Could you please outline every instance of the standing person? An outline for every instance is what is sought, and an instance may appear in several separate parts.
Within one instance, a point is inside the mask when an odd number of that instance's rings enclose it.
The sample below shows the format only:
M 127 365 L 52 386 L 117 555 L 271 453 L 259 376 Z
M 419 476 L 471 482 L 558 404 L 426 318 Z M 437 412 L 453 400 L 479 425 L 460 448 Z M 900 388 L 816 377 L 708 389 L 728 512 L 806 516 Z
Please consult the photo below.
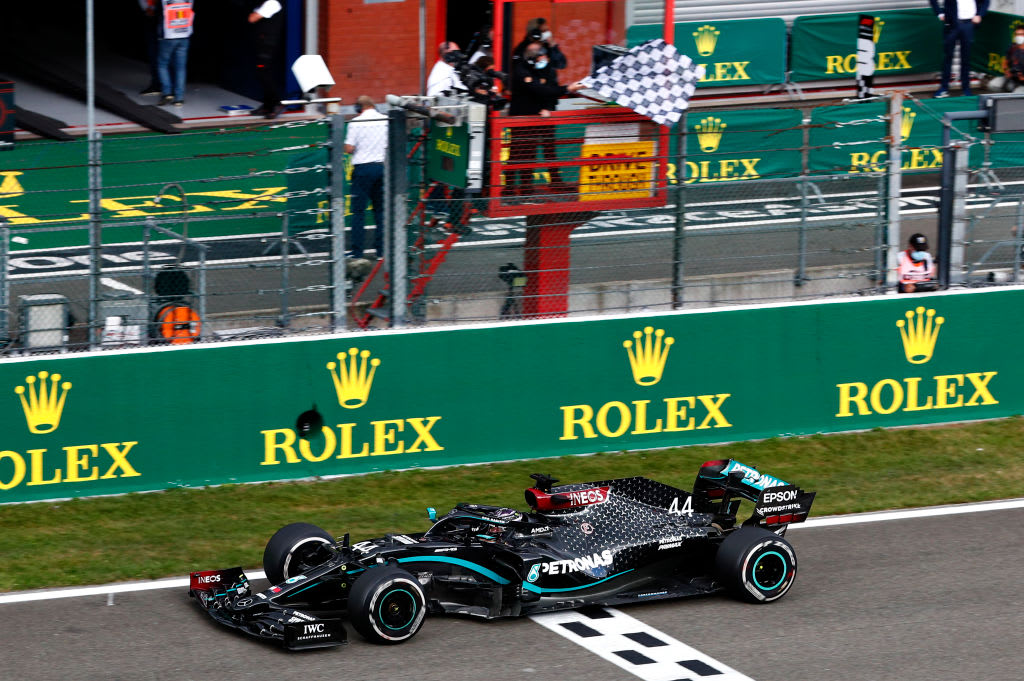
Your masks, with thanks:
M 933 10 L 944 26 L 944 57 L 939 91 L 933 95 L 937 98 L 948 97 L 954 55 L 958 42 L 960 47 L 960 77 L 963 96 L 970 96 L 970 53 L 974 32 L 974 27 L 981 22 L 983 16 L 988 12 L 989 0 L 944 0 L 941 8 L 938 0 L 929 0 Z
M 450 62 L 453 57 L 462 57 L 458 44 L 450 41 L 446 41 L 439 44 L 439 56 L 428 77 L 425 95 L 430 96 L 435 96 L 452 91 L 465 89 L 454 67 Z
M 159 13 L 157 9 L 158 0 L 138 0 L 140 8 L 143 13 L 143 26 L 145 43 L 149 69 L 149 84 L 140 90 L 139 94 L 145 96 L 155 96 L 161 94 L 159 76 L 157 70 L 157 54 L 159 19 Z
M 347 125 L 344 149 L 346 153 L 352 154 L 350 246 L 346 256 L 362 259 L 364 250 L 365 213 L 368 202 L 372 202 L 375 221 L 374 248 L 377 259 L 383 258 L 383 238 L 385 230 L 384 218 L 385 214 L 383 195 L 384 175 L 384 162 L 388 144 L 388 121 L 385 115 L 376 110 L 374 101 L 368 96 L 362 95 L 357 98 L 355 107 L 358 115 L 349 121 Z
M 538 41 L 533 41 L 525 47 L 521 59 L 514 60 L 511 76 L 510 116 L 533 115 L 549 117 L 556 108 L 560 97 L 581 90 L 584 86 L 580 83 L 574 83 L 568 86 L 559 85 L 557 73 L 549 59 L 546 48 Z M 541 147 L 543 157 L 547 160 L 555 160 L 556 154 L 553 125 L 512 127 L 510 160 L 514 162 L 528 162 L 534 160 L 536 146 Z M 514 195 L 527 193 L 534 169 L 517 169 L 511 171 L 506 180 L 506 193 Z M 561 181 L 560 170 L 554 168 L 549 171 L 551 191 L 563 192 L 567 189 Z
M 157 63 L 157 71 L 160 83 L 162 105 L 171 104 L 178 107 L 183 106 L 186 77 L 186 67 L 189 42 L 193 31 L 194 13 L 192 0 L 161 0 L 161 10 L 158 30 Z
M 989 89 L 997 91 L 1013 92 L 1019 88 L 1024 90 L 1024 26 L 1016 26 L 1014 33 L 1013 41 L 1009 47 L 1002 63 L 1003 75 L 993 78 L 988 84 Z
M 251 0 L 251 12 L 248 16 L 256 58 L 256 73 L 263 92 L 262 105 L 253 111 L 253 115 L 262 115 L 267 119 L 276 119 L 284 109 L 281 103 L 281 97 L 275 65 L 275 59 L 283 32 L 283 8 L 280 0 Z
M 915 233 L 910 238 L 908 242 L 908 248 L 898 254 L 898 292 L 905 293 L 932 291 L 936 290 L 934 259 L 928 251 L 928 244 L 927 239 L 923 234 Z
M 567 59 L 553 39 L 553 34 L 546 19 L 541 16 L 530 20 L 527 24 L 525 36 L 513 50 L 513 59 L 521 59 L 526 48 L 530 43 L 539 42 L 546 50 L 551 64 L 554 69 L 561 70 L 567 68 Z

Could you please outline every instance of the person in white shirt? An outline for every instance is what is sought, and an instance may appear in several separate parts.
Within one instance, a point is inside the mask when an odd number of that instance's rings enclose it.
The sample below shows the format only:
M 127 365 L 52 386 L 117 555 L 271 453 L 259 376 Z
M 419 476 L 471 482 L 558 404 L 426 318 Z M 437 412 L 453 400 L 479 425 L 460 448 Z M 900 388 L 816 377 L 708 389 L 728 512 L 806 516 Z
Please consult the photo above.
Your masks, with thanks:
M 439 57 L 428 77 L 425 95 L 430 96 L 440 95 L 447 91 L 461 90 L 465 89 L 454 67 L 444 59 L 446 54 L 459 51 L 459 47 L 455 42 L 446 41 L 439 44 Z
M 372 202 L 375 221 L 374 240 L 374 251 L 378 259 L 383 257 L 383 238 L 385 230 L 384 218 L 385 214 L 383 193 L 384 179 L 384 162 L 388 145 L 388 118 L 376 110 L 374 101 L 368 96 L 360 95 L 356 101 L 357 116 L 347 122 L 344 150 L 351 155 L 352 166 L 350 192 L 351 198 L 350 207 L 351 215 L 348 257 L 364 258 L 365 213 L 368 203 Z
M 944 57 L 939 90 L 934 94 L 936 98 L 948 97 L 954 55 L 958 42 L 960 47 L 960 62 L 962 94 L 971 97 L 970 80 L 970 56 L 975 26 L 981 22 L 983 16 L 988 12 L 989 0 L 943 0 L 940 8 L 940 0 L 929 0 L 933 11 L 944 25 L 944 36 L 943 41 Z

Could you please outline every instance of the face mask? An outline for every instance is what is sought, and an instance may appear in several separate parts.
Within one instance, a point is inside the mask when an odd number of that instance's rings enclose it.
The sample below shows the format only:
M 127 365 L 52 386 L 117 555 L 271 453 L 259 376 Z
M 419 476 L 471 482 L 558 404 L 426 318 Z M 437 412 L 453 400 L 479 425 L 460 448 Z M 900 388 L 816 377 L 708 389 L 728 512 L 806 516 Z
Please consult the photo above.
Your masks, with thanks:
M 1018 35 L 1014 37 L 1014 42 L 1019 45 L 1024 45 L 1024 36 L 1020 35 Z
M 552 35 L 551 31 L 545 31 L 541 33 L 540 40 L 543 42 L 547 42 L 551 40 Z
M 535 62 L 534 67 L 537 69 L 541 69 L 545 68 L 548 64 L 548 60 L 546 59 L 542 59 L 544 60 L 539 60 Z
M 914 251 L 910 253 L 910 258 L 915 261 L 921 261 L 927 259 L 928 255 L 927 251 Z

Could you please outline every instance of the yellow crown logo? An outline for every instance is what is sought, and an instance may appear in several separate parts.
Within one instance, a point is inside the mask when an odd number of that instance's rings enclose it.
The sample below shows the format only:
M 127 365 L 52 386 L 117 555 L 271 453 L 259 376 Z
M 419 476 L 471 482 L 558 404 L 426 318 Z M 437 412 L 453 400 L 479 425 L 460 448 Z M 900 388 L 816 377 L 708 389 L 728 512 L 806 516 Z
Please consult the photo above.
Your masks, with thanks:
M 944 322 L 944 317 L 935 317 L 935 310 L 918 307 L 913 311 L 905 312 L 906 320 L 900 319 L 895 323 L 899 328 L 906 358 L 911 364 L 922 364 L 927 362 L 931 359 L 941 326 Z
M 901 141 L 906 141 L 909 137 L 912 131 L 913 124 L 916 117 L 916 112 L 912 111 L 909 107 L 903 107 L 902 113 L 903 113 L 901 125 Z
M 885 22 L 880 19 L 879 17 L 875 17 L 873 29 L 873 39 L 876 44 L 879 41 L 881 32 Z
M 1019 19 L 1015 19 L 1009 26 L 1009 31 L 1011 39 L 1018 28 L 1024 27 L 1024 20 Z
M 367 401 L 374 378 L 375 372 L 381 361 L 377 358 L 369 359 L 370 351 L 366 350 L 360 351 L 356 348 L 349 348 L 348 353 L 342 352 L 337 354 L 338 362 L 328 362 L 326 366 L 330 372 L 334 383 L 339 405 L 348 409 L 353 409 L 363 406 Z
M 707 117 L 693 127 L 697 133 L 699 146 L 703 152 L 714 152 L 718 147 L 727 124 L 722 122 L 720 118 L 714 117 Z
M 24 195 L 24 190 L 17 178 L 25 173 L 18 171 L 6 171 L 0 173 L 0 194 L 5 200 Z
M 710 56 L 714 52 L 720 31 L 716 30 L 714 26 L 705 25 L 698 28 L 693 34 L 698 52 L 702 56 Z
M 20 399 L 29 431 L 36 434 L 45 434 L 55 431 L 59 425 L 67 394 L 72 385 L 69 381 L 59 385 L 61 374 L 50 374 L 46 371 L 39 371 L 38 376 L 38 387 L 36 376 L 29 376 L 25 378 L 27 386 L 18 386 L 14 389 Z M 47 385 L 48 376 L 50 381 Z
M 671 337 L 664 337 L 664 329 L 655 330 L 649 326 L 642 331 L 633 331 L 633 340 L 627 340 L 622 343 L 627 352 L 634 379 L 637 384 L 643 386 L 653 385 L 660 382 L 670 349 L 675 339 Z

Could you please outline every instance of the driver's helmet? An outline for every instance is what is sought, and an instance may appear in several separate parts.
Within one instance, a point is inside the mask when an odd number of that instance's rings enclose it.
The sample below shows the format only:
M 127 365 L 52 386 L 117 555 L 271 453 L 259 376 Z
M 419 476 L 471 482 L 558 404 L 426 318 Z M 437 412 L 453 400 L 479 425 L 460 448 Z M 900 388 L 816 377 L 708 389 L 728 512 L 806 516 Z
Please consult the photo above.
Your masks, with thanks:
M 489 514 L 490 517 L 502 521 L 506 523 L 521 520 L 524 515 L 520 512 L 511 508 L 501 508 Z M 495 537 L 500 536 L 504 531 L 508 529 L 508 525 L 501 525 L 491 524 L 486 529 L 487 533 Z

